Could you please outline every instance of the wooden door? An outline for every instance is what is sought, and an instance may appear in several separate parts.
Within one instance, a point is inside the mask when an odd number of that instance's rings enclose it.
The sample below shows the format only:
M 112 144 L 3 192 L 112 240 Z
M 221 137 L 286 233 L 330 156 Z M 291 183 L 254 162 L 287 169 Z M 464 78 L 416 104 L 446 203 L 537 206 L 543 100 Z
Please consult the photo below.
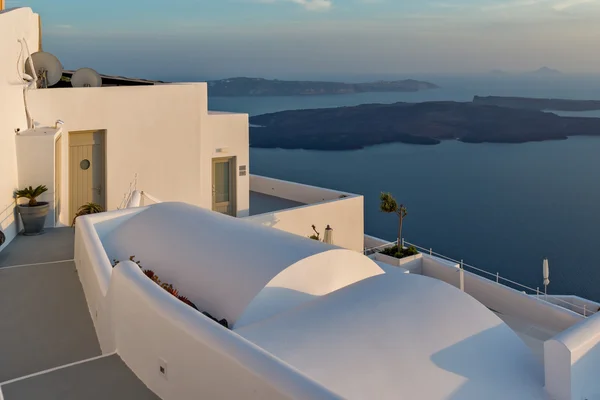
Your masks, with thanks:
M 70 133 L 69 154 L 70 198 L 70 218 L 73 219 L 77 211 L 82 205 L 92 202 L 98 204 L 106 210 L 105 169 L 105 143 L 103 131 L 90 131 L 88 132 L 74 132 Z

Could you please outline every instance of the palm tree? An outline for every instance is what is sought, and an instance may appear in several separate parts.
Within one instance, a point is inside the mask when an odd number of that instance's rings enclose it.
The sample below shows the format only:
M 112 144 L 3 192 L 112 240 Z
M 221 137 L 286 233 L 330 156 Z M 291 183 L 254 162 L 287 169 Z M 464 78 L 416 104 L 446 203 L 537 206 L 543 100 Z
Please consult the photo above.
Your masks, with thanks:
M 21 198 L 25 198 L 29 199 L 29 206 L 34 207 L 38 205 L 36 198 L 48 190 L 45 185 L 40 185 L 34 189 L 32 186 L 26 187 L 25 189 L 19 190 L 15 192 L 17 199 Z
M 402 204 L 398 205 L 398 204 L 394 197 L 389 193 L 384 193 L 382 192 L 380 196 L 380 211 L 387 213 L 393 213 L 397 214 L 399 218 L 398 235 L 397 240 L 397 244 L 399 251 L 402 250 L 401 244 L 402 238 L 402 234 L 403 220 L 407 215 L 407 211 L 406 207 Z

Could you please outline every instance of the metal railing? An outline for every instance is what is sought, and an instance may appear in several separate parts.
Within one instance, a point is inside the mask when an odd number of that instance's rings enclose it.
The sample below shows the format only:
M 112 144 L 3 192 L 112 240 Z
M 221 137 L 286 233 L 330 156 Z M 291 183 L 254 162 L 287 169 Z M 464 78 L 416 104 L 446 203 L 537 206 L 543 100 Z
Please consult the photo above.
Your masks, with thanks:
M 139 174 L 135 173 L 133 181 L 130 182 L 129 188 L 128 192 L 125 193 L 122 200 L 120 204 L 120 205 L 116 208 L 120 210 L 126 208 L 129 202 L 134 191 L 137 190 L 137 181 L 138 175 Z
M 577 313 L 585 317 L 588 317 L 596 313 L 600 310 L 591 310 L 585 305 L 581 306 L 555 296 L 549 295 L 539 290 L 539 288 L 533 288 L 507 278 L 502 277 L 499 272 L 493 273 L 466 263 L 462 260 L 457 260 L 441 254 L 434 252 L 432 248 L 426 248 L 407 241 L 402 239 L 402 247 L 414 247 L 423 254 L 427 254 L 459 265 L 459 267 L 465 271 L 470 271 L 481 277 L 485 278 L 512 289 L 519 290 L 528 295 L 535 295 L 538 299 L 567 309 Z M 382 251 L 387 248 L 393 247 L 398 242 L 390 242 L 371 248 L 365 249 L 364 254 L 368 256 Z

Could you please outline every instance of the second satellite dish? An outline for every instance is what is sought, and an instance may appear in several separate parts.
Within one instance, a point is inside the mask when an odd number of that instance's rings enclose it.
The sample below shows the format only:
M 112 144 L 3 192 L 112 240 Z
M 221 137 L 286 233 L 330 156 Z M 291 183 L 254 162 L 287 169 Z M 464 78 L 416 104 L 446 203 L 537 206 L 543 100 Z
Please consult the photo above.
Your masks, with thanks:
M 102 79 L 100 75 L 94 70 L 90 68 L 83 68 L 76 70 L 71 79 L 71 83 L 73 87 L 98 87 L 102 86 Z
M 38 78 L 37 83 L 37 88 L 46 88 L 54 85 L 59 82 L 62 76 L 63 70 L 61 63 L 54 55 L 46 52 L 36 52 L 31 55 L 31 60 Z M 33 71 L 31 70 L 29 60 L 27 60 L 25 64 L 25 71 L 28 75 L 33 76 Z

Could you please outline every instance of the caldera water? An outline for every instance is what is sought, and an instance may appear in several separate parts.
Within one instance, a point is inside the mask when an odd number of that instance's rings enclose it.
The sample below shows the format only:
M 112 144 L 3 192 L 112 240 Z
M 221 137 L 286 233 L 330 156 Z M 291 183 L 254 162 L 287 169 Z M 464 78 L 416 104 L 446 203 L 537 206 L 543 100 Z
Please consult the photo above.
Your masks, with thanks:
M 519 144 L 471 144 L 449 141 L 436 146 L 393 144 L 372 147 L 356 151 L 320 151 L 265 149 L 251 149 L 251 173 L 363 194 L 365 198 L 365 231 L 370 234 L 394 241 L 397 227 L 396 217 L 378 212 L 378 198 L 381 191 L 392 192 L 409 209 L 403 235 L 409 241 L 524 284 L 534 288 L 542 286 L 542 259 L 548 256 L 551 270 L 549 293 L 578 295 L 600 301 L 600 257 L 596 253 L 596 243 L 600 243 L 600 137 L 575 137 L 567 140 Z M 209 98 L 210 109 L 248 113 L 253 115 L 290 109 L 348 106 L 366 103 L 414 102 L 436 100 L 470 101 L 474 95 L 494 95 L 583 99 L 600 99 L 600 78 L 550 78 L 441 77 L 432 81 L 441 85 L 440 89 L 415 93 L 369 93 L 335 96 L 224 98 Z M 563 113 L 600 118 L 600 112 Z

